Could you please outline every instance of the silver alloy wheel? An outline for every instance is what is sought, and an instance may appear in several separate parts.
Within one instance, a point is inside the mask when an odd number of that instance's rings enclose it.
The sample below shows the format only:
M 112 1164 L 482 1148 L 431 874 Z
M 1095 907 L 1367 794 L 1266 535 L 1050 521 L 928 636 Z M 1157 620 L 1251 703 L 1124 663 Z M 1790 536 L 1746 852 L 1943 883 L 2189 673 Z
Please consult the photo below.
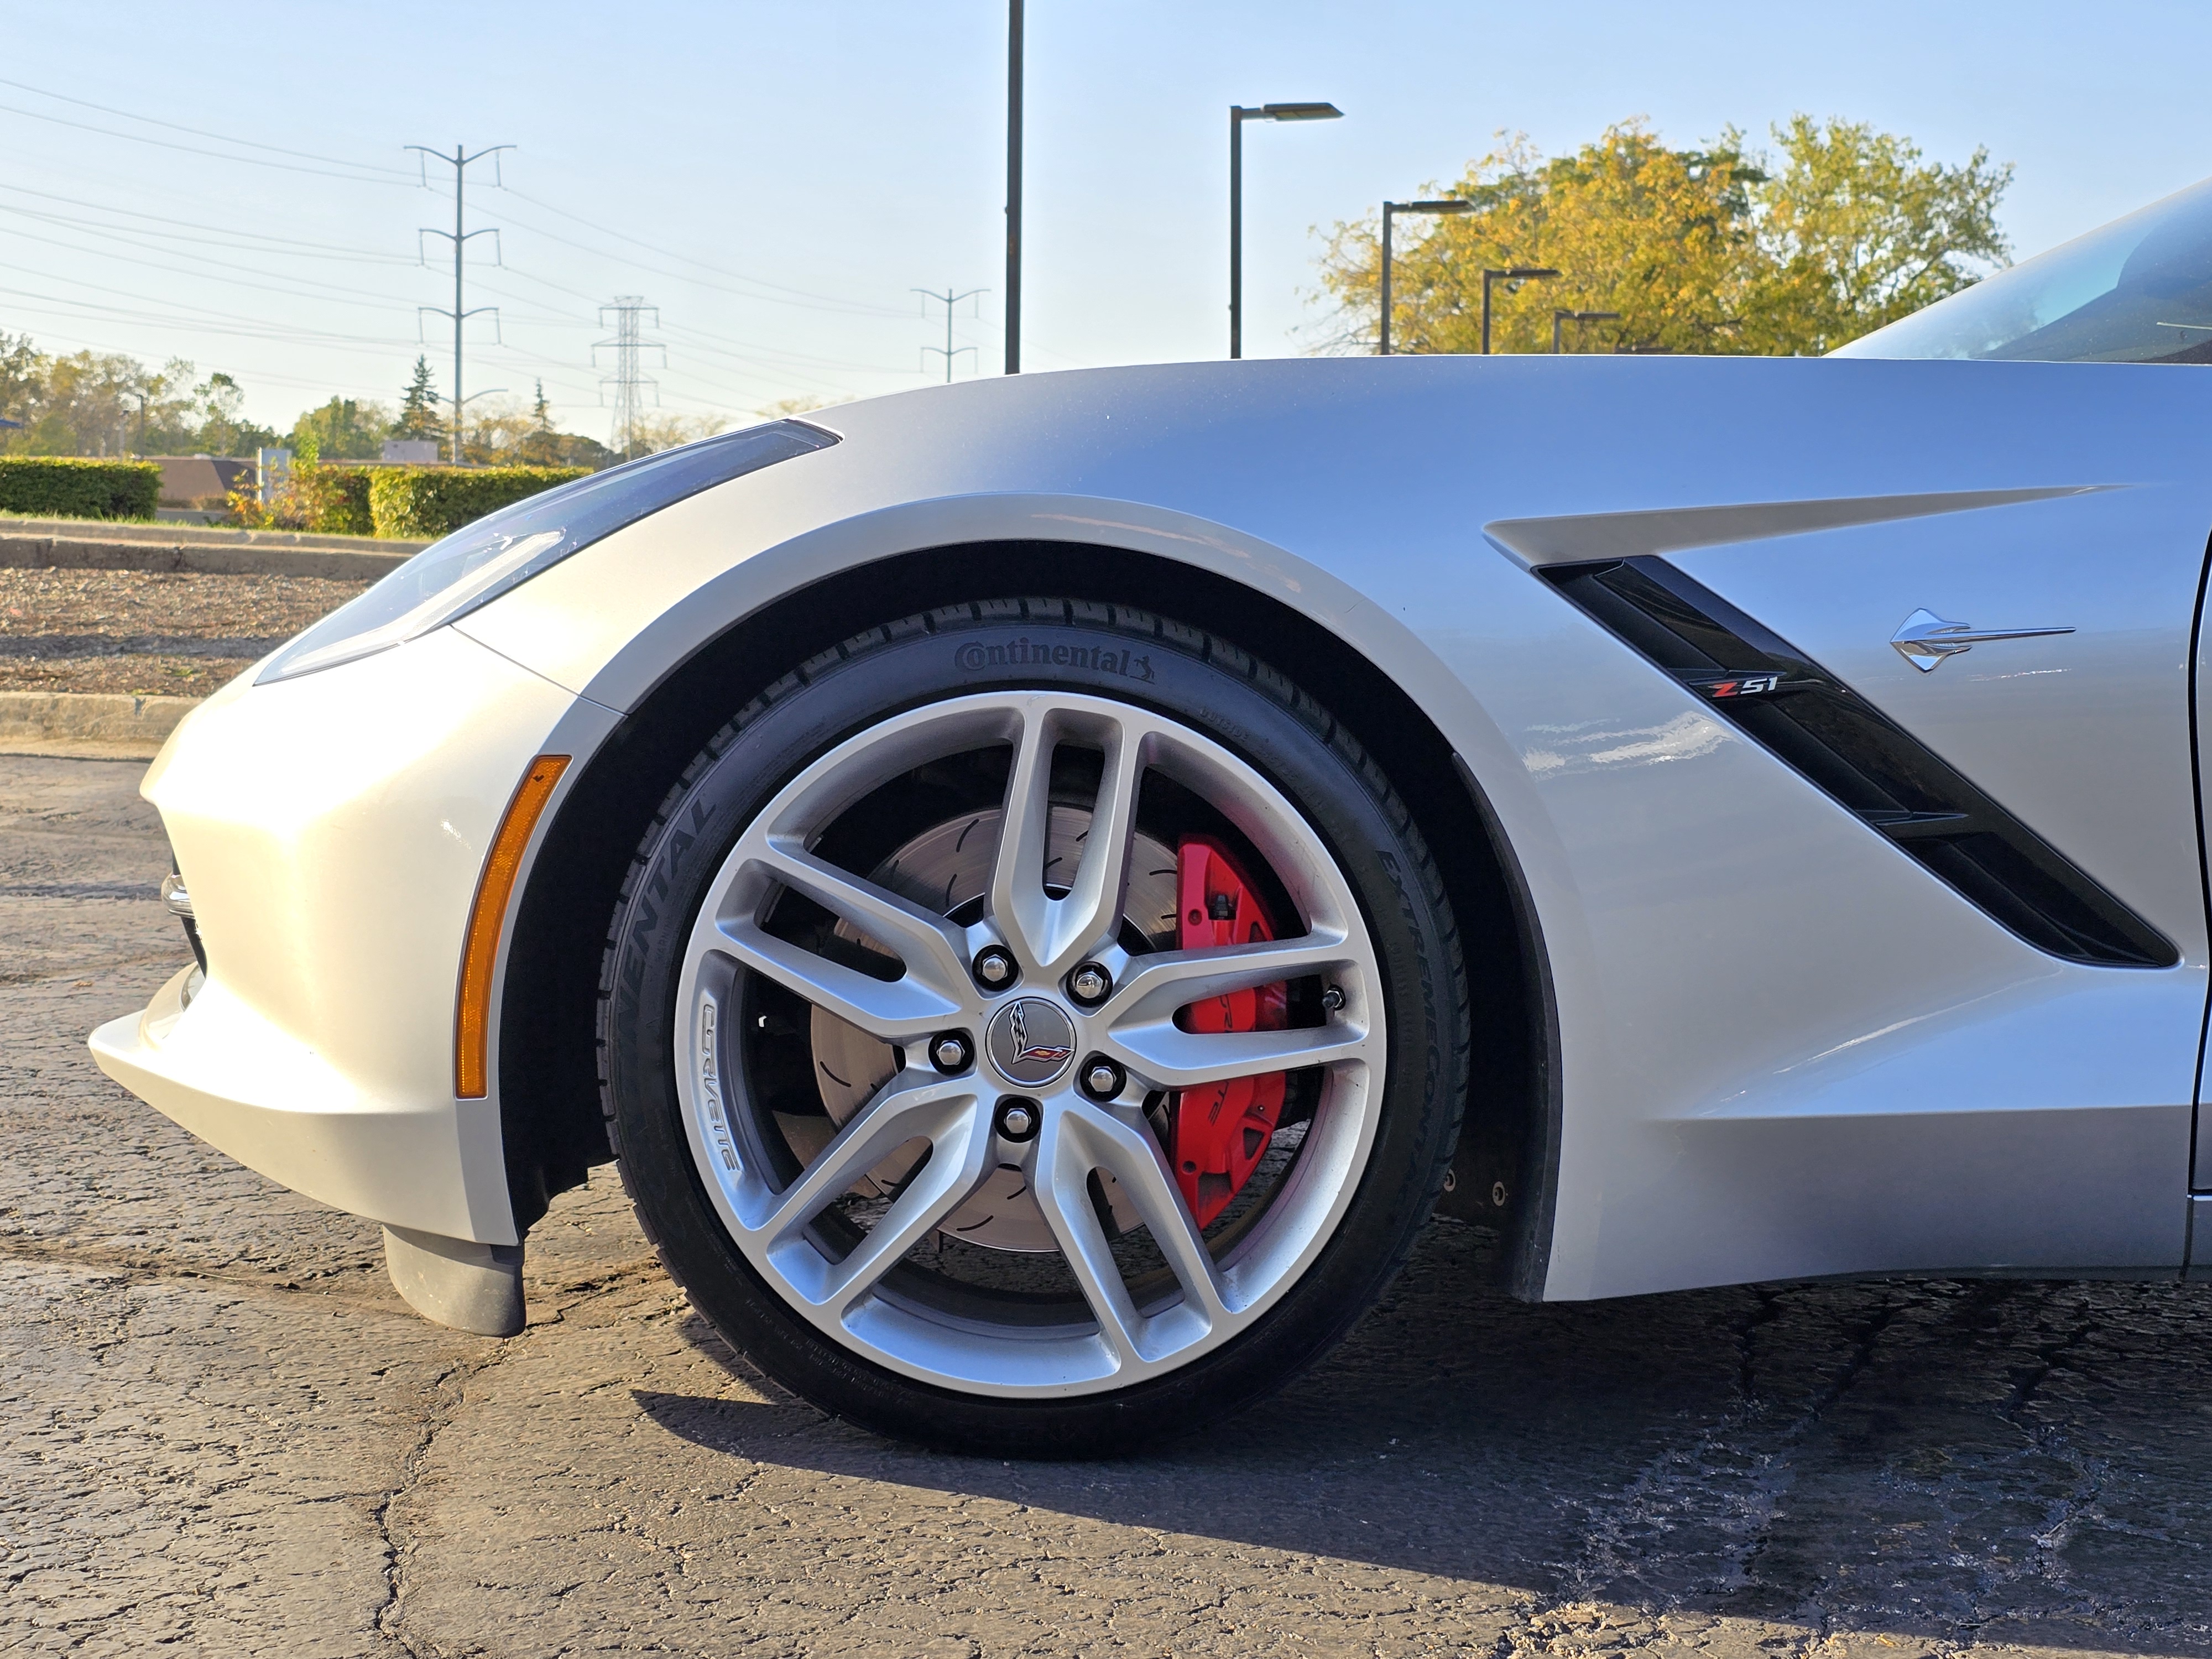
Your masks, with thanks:
M 697 1169 L 728 1235 L 762 1278 L 817 1328 L 872 1361 L 927 1383 L 1001 1396 L 1060 1396 L 1122 1388 L 1183 1365 L 1247 1329 L 1298 1279 L 1334 1233 L 1366 1168 L 1385 1068 L 1379 966 L 1352 889 L 1298 810 L 1253 769 L 1193 728 L 1146 709 L 1075 693 L 1010 691 L 953 698 L 886 719 L 817 759 L 776 795 L 741 835 L 713 882 L 685 945 L 674 1047 L 684 1120 Z M 1152 769 L 1190 789 L 1234 824 L 1281 883 L 1305 932 L 1267 944 L 1130 955 L 1119 942 L 1140 777 Z M 994 746 L 1012 750 L 1002 827 L 982 917 L 963 926 L 831 864 L 812 849 L 838 817 L 878 787 L 933 761 Z M 747 1131 L 730 1078 L 738 971 L 757 973 L 904 1054 L 906 1063 L 790 1182 L 780 1184 Z M 1190 1215 L 1143 1107 L 1148 1094 L 1307 1066 L 1322 1078 L 1311 1124 L 1272 1202 L 1218 1259 Z M 899 1295 L 886 1276 L 1005 1164 L 1021 1167 L 1091 1315 L 1087 1322 L 1054 1326 L 953 1316 Z M 1103 1055 L 1123 1068 L 1125 1085 L 1111 1101 L 1089 1099 L 1069 1066 L 1040 1086 L 993 1067 L 984 1035 L 1022 1000 L 1041 1003 L 1040 1024 L 1073 1035 L 1075 1055 Z M 1316 975 L 1337 992 L 1320 1026 L 1202 1035 L 1177 1026 L 1177 1010 L 1209 998 Z M 1053 753 L 1064 744 L 1103 753 L 1102 781 L 1073 884 L 1057 896 L 1044 883 Z M 900 958 L 902 975 L 884 981 L 773 935 L 763 920 L 783 889 L 807 898 Z M 1173 1274 L 1175 1291 L 1136 1304 L 1091 1198 L 1093 1172 L 1110 1173 Z M 814 1224 L 893 1152 L 923 1143 L 931 1154 L 841 1260 L 826 1250 Z M 929 1039 L 949 1030 L 967 1032 L 977 1064 L 951 1078 L 929 1065 Z M 969 971 L 977 952 L 995 945 L 1012 952 L 1019 980 L 1004 991 L 986 990 Z M 1041 1103 L 1042 1125 L 1020 1142 L 998 1133 L 999 1099 L 1014 1094 Z M 1093 1009 L 1066 995 L 1062 981 L 1085 961 L 1108 971 L 1113 992 Z

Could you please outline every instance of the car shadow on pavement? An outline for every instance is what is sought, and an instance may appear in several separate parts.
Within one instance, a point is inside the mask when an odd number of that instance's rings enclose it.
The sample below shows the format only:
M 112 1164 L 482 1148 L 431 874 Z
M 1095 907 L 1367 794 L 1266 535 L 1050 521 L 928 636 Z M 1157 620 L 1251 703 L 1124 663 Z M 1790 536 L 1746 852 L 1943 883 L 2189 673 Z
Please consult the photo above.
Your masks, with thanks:
M 2005 1629 L 2094 1626 L 2089 1645 L 2112 1651 L 2212 1652 L 2203 1622 L 2212 1573 L 2212 1497 L 2203 1477 L 2203 1425 L 2212 1413 L 2212 1373 L 2198 1330 L 2202 1292 L 2178 1285 L 1896 1282 L 1724 1290 L 1538 1308 L 1487 1289 L 1486 1235 L 1440 1220 L 1387 1299 L 1334 1355 L 1276 1399 L 1224 1424 L 1122 1460 L 1076 1463 L 1005 1462 L 925 1452 L 830 1422 L 800 1403 L 762 1404 L 638 1391 L 640 1409 L 670 1434 L 740 1460 L 1065 1512 L 1158 1533 L 1188 1534 L 1516 1589 L 1541 1599 L 1786 1621 L 1926 1641 L 1989 1640 Z M 718 1338 L 694 1319 L 690 1340 L 729 1364 Z

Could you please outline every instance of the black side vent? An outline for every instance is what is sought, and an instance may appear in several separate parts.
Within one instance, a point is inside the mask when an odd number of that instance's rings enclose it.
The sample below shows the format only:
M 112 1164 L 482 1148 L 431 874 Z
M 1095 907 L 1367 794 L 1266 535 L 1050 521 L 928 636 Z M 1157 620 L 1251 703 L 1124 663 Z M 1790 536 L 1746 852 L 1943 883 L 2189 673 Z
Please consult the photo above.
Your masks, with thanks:
M 2098 966 L 2169 967 L 2180 958 L 2167 939 L 1930 750 L 1788 642 L 1658 557 L 1640 556 L 1620 561 L 1542 567 L 1539 573 L 1596 621 L 1679 679 L 1788 763 L 2019 937 L 2056 957 Z

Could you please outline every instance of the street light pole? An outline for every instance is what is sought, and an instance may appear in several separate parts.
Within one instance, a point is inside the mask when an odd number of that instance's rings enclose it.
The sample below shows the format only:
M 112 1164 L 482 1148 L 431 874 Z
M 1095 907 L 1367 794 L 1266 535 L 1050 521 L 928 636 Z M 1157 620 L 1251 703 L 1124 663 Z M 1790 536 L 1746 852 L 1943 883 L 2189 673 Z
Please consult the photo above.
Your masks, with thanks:
M 1020 372 L 1021 261 L 1024 15 L 1024 0 L 1009 0 L 1008 48 L 1006 231 L 1004 373 L 1012 375 Z
M 1550 268 L 1516 267 L 1499 270 L 1484 270 L 1483 274 L 1480 341 L 1481 355 L 1490 355 L 1492 349 L 1492 290 L 1494 281 L 1551 278 L 1560 275 L 1558 270 Z
M 1252 108 L 1231 105 L 1230 111 L 1230 356 L 1233 360 L 1241 358 L 1242 219 L 1242 124 L 1248 119 L 1295 121 L 1340 118 L 1343 112 L 1328 102 L 1273 103 Z
M 1571 321 L 1578 324 L 1619 319 L 1621 313 L 1554 309 L 1553 318 L 1552 352 L 1556 355 L 1562 351 L 1562 330 L 1564 323 Z
M 1390 331 L 1392 311 L 1393 215 L 1397 213 L 1460 214 L 1474 210 L 1475 204 L 1455 198 L 1401 203 L 1385 200 L 1382 205 L 1381 254 L 1381 315 L 1378 356 L 1391 356 Z

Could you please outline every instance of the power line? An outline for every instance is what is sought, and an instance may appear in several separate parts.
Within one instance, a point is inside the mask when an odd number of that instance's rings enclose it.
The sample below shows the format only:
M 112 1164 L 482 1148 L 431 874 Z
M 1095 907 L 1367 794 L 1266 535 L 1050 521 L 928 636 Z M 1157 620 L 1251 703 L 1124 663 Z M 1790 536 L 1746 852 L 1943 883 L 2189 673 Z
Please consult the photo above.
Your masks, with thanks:
M 280 237 L 227 227 L 210 226 L 37 190 L 0 181 L 0 190 L 159 224 L 213 233 L 220 239 L 209 244 L 231 247 L 237 251 L 276 252 L 289 257 L 343 258 L 358 261 L 409 264 L 420 262 L 378 251 Z M 35 210 L 0 204 L 0 211 L 77 224 L 109 234 L 136 229 L 132 227 L 100 226 L 97 222 L 72 220 L 63 215 L 40 214 Z M 167 232 L 144 232 L 179 240 L 204 240 L 176 237 Z
M 404 182 L 404 169 L 348 161 L 235 137 L 110 106 L 15 81 L 0 78 L 0 85 L 135 121 L 241 147 L 261 149 L 300 159 L 391 174 Z
M 664 325 L 669 331 L 702 341 L 718 342 L 732 349 L 721 349 L 712 344 L 694 344 L 694 349 L 739 362 L 757 362 L 780 368 L 788 364 L 809 364 L 822 368 L 886 374 L 902 372 L 881 364 L 823 358 L 806 354 L 791 352 L 738 340 L 690 325 Z M 574 298 L 589 300 L 592 297 L 510 263 L 500 267 L 507 273 Z M 479 286 L 495 293 L 507 293 L 480 279 Z
M 657 383 L 642 375 L 639 356 L 645 349 L 661 349 L 665 362 L 665 347 L 641 339 L 641 318 L 646 311 L 653 311 L 656 328 L 659 325 L 658 308 L 647 305 L 641 295 L 617 295 L 613 303 L 600 309 L 602 324 L 608 310 L 616 313 L 615 338 L 593 344 L 594 362 L 598 349 L 612 348 L 616 354 L 616 374 L 601 380 L 602 389 L 611 384 L 615 387 L 615 413 L 611 435 L 619 439 L 623 459 L 633 458 L 643 388 L 657 388 Z
M 252 165 L 313 175 L 341 179 L 357 183 L 404 185 L 404 177 L 383 178 L 333 172 L 326 168 L 301 167 L 292 163 L 228 153 L 114 130 L 9 105 L 0 104 L 0 112 L 127 141 L 240 164 Z
M 14 288 L 0 287 L 0 294 L 34 301 L 36 305 L 15 308 L 46 314 L 82 318 L 90 314 L 186 331 L 237 337 L 316 344 L 328 349 L 376 353 L 388 358 L 391 351 L 410 343 L 402 337 L 349 335 L 263 325 L 250 319 L 229 318 L 227 313 L 210 313 L 207 317 L 183 317 L 169 312 L 138 310 Z M 112 289 L 101 290 L 158 305 L 161 302 Z
M 1 260 L 0 270 L 15 270 L 25 275 L 64 283 L 74 289 L 93 290 L 156 307 L 167 307 L 224 321 L 250 325 L 267 338 L 405 345 L 404 337 L 384 338 L 337 331 L 272 325 L 263 319 L 221 311 L 165 298 L 141 295 L 107 285 Z M 165 320 L 191 322 L 193 319 L 179 317 L 171 313 Z M 56 296 L 36 295 L 40 299 L 53 300 Z M 96 302 L 82 301 L 88 306 L 96 306 Z M 62 300 L 66 304 L 76 301 Z
M 466 167 L 488 156 L 495 158 L 512 144 L 494 145 L 471 155 L 459 143 L 451 157 L 422 145 L 407 145 L 426 160 L 434 157 L 455 167 L 454 229 L 450 233 L 431 228 L 417 232 L 419 235 L 433 234 L 448 237 L 453 243 L 454 297 L 452 310 L 424 306 L 417 310 L 449 316 L 453 323 L 453 376 L 449 399 L 453 413 L 450 429 L 450 459 L 457 467 L 461 462 L 463 414 L 466 399 L 463 396 L 464 325 L 467 317 L 482 313 L 497 313 L 497 307 L 464 307 L 464 276 L 465 242 L 474 236 L 498 233 L 491 228 L 466 232 L 464 228 L 464 191 Z
M 693 265 L 733 281 L 803 300 L 822 302 L 817 308 L 848 310 L 856 313 L 892 316 L 902 314 L 894 309 L 781 284 L 722 267 L 687 254 L 667 249 L 590 220 L 509 186 L 501 186 L 507 193 L 610 237 Z M 621 258 L 570 241 L 568 245 L 608 258 Z M 698 281 L 678 273 L 655 272 L 684 281 Z M 769 295 L 748 295 L 741 297 L 767 299 Z M 539 228 L 532 227 L 541 234 L 553 235 Z
M 328 290 L 328 295 L 312 293 L 300 288 L 248 281 L 228 276 L 217 278 L 228 287 L 249 289 L 329 303 L 334 295 L 337 303 L 405 310 L 413 308 L 390 295 L 319 281 L 313 277 L 295 276 L 291 281 Z M 89 247 L 19 229 L 14 233 L 15 240 L 39 242 L 72 252 L 83 252 L 98 258 L 155 268 L 173 275 L 198 276 L 209 274 L 190 270 L 179 272 L 174 262 L 179 259 L 192 260 L 226 271 L 255 272 L 257 268 L 184 252 L 170 252 L 165 259 L 140 258 L 110 250 Z M 20 211 L 0 206 L 0 212 Z

